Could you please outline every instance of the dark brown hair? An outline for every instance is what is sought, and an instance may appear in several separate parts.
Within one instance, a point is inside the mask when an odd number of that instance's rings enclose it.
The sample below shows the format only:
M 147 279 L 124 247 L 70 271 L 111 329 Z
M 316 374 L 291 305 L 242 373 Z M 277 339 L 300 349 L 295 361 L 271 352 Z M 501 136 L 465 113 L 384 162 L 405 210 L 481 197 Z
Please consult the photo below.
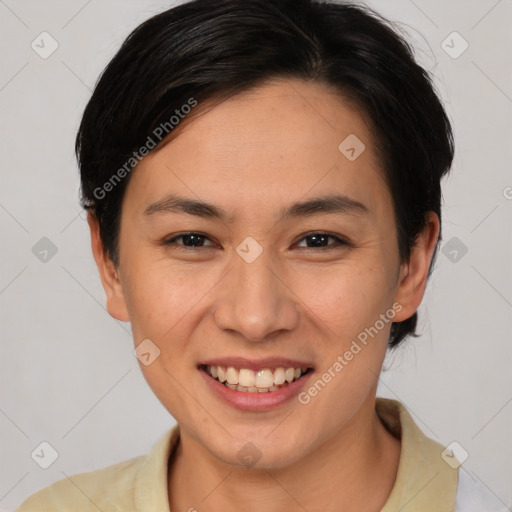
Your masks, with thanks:
M 412 49 L 387 20 L 360 4 L 307 0 L 195 0 L 170 9 L 144 22 L 131 33 L 104 71 L 85 110 L 76 141 L 76 151 L 81 172 L 82 205 L 97 217 L 105 250 L 114 262 L 118 264 L 118 240 L 123 194 L 137 160 L 134 156 L 164 126 L 169 134 L 173 127 L 172 117 L 183 116 L 183 106 L 195 101 L 200 106 L 208 101 L 230 97 L 274 78 L 293 78 L 325 83 L 335 87 L 342 96 L 351 98 L 369 121 L 375 136 L 385 178 L 393 197 L 401 260 L 408 261 L 412 247 L 425 224 L 426 213 L 433 210 L 441 220 L 441 178 L 449 170 L 453 157 L 453 142 L 451 126 L 428 73 L 415 62 Z M 391 348 L 416 330 L 417 313 L 408 319 L 392 325 L 389 343 Z

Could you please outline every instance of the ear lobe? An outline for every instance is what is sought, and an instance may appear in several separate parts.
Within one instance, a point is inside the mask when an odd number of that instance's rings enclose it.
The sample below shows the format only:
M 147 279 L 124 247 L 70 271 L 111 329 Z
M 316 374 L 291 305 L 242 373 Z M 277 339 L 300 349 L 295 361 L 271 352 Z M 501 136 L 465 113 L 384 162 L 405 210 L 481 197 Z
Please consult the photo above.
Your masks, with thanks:
M 125 300 L 123 287 L 119 278 L 119 271 L 105 251 L 100 235 L 99 222 L 93 213 L 89 211 L 87 217 L 91 235 L 91 246 L 94 257 L 106 295 L 106 307 L 110 315 L 120 321 L 128 322 L 130 320 Z
M 397 292 L 394 299 L 402 305 L 402 310 L 395 317 L 394 321 L 398 322 L 406 320 L 416 312 L 423 298 L 426 286 L 431 263 L 435 250 L 439 236 L 440 224 L 438 216 L 433 212 L 427 212 L 425 227 L 419 235 L 415 244 L 411 249 L 409 261 L 403 263 L 400 269 L 400 274 Z

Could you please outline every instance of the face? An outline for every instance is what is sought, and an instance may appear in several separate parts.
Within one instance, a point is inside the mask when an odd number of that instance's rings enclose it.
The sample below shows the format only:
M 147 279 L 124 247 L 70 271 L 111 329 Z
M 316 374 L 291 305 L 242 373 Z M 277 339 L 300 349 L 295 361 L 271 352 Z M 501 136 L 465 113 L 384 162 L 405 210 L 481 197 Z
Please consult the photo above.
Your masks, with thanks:
M 327 86 L 296 81 L 275 81 L 225 101 L 187 124 L 171 142 L 144 158 L 132 175 L 123 200 L 119 245 L 119 267 L 109 276 L 108 263 L 100 265 L 109 311 L 118 319 L 131 321 L 136 347 L 145 340 L 146 364 L 139 364 L 150 387 L 181 426 L 182 434 L 213 460 L 239 465 L 243 454 L 259 458 L 260 467 L 284 467 L 307 456 L 329 440 L 356 433 L 368 419 L 363 412 L 370 412 L 392 322 L 404 320 L 415 312 L 423 292 L 433 241 L 408 264 L 400 264 L 392 199 L 381 173 L 371 133 L 361 114 Z M 226 377 L 232 384 L 233 390 L 217 380 Z

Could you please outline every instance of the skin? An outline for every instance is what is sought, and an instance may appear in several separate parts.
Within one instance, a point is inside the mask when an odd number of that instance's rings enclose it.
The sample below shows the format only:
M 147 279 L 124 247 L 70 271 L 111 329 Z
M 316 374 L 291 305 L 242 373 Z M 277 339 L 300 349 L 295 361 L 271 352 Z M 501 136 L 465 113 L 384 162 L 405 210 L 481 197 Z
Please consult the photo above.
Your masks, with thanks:
M 430 262 L 439 234 L 439 219 L 431 212 L 408 261 L 400 263 L 392 198 L 380 171 L 371 131 L 360 113 L 330 87 L 319 83 L 276 80 L 223 102 L 184 125 L 170 143 L 144 158 L 132 175 L 122 205 L 118 267 L 105 255 L 94 216 L 89 217 L 93 251 L 106 293 L 108 312 L 118 320 L 132 322 L 135 346 L 148 337 L 160 348 L 160 356 L 141 370 L 154 393 L 181 426 L 181 438 L 168 478 L 171 511 L 234 511 L 322 511 L 379 511 L 395 483 L 401 444 L 384 427 L 375 412 L 376 388 L 387 346 L 391 321 L 306 406 L 294 398 L 275 409 L 262 412 L 240 411 L 223 402 L 209 390 L 196 367 L 202 361 L 216 357 L 239 356 L 251 359 L 278 356 L 310 361 L 316 372 L 312 383 L 347 350 L 354 339 L 397 302 L 402 306 L 393 321 L 405 320 L 417 310 L 424 294 Z M 294 202 L 334 192 L 341 193 L 364 204 L 369 213 L 332 213 L 278 221 L 278 210 Z M 228 211 L 230 222 L 179 213 L 143 214 L 146 207 L 171 193 L 212 203 Z M 345 237 L 351 244 L 321 251 L 305 236 L 317 232 Z M 356 134 L 367 148 L 355 161 L 349 161 L 337 147 L 350 134 Z M 249 235 L 261 245 L 263 253 L 250 265 L 239 256 L 235 249 Z M 236 453 L 250 440 L 263 455 L 252 469 L 241 465 Z M 208 236 L 196 249 L 186 248 L 184 238 L 166 246 L 162 241 L 192 230 Z M 324 243 L 333 247 L 334 238 Z

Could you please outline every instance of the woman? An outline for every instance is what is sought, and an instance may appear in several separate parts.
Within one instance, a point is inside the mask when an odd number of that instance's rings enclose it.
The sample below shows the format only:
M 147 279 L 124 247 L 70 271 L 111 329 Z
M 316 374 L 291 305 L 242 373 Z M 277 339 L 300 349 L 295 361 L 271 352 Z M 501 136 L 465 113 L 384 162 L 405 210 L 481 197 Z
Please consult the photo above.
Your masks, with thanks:
M 115 319 L 131 322 L 136 354 L 147 383 L 177 423 L 146 456 L 59 481 L 28 499 L 18 510 L 228 511 L 245 510 L 443 511 L 500 510 L 468 477 L 453 453 L 424 435 L 401 403 L 375 397 L 385 353 L 415 331 L 417 315 L 441 234 L 441 178 L 450 168 L 454 152 L 450 124 L 426 72 L 416 64 L 407 43 L 381 17 L 358 6 L 305 0 L 196 0 L 168 10 L 146 21 L 131 34 L 105 70 L 84 113 L 77 140 L 84 207 L 88 210 L 93 252 L 106 294 L 108 311 Z

